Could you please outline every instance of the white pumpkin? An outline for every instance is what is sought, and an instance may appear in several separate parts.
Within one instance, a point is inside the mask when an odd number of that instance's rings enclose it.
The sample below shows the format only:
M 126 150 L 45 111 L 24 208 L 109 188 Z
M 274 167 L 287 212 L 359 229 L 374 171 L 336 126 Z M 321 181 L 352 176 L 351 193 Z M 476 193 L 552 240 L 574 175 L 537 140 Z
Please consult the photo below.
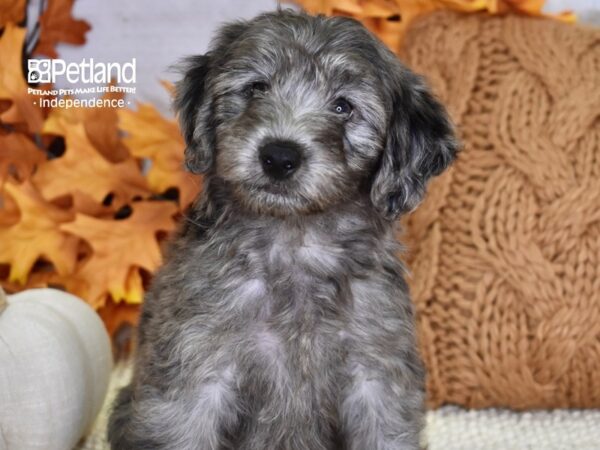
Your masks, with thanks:
M 32 289 L 7 297 L 0 287 L 0 450 L 68 450 L 73 448 L 81 437 L 88 431 L 100 409 L 105 398 L 112 366 L 112 357 L 109 337 L 102 322 L 93 309 L 76 296 L 54 289 Z

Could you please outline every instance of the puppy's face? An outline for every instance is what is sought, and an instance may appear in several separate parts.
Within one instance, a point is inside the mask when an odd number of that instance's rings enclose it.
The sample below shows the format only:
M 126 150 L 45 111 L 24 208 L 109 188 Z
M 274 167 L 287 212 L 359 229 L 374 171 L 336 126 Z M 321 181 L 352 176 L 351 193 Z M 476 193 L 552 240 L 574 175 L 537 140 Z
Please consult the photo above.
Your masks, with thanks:
M 207 172 L 224 180 L 238 200 L 248 208 L 261 213 L 281 215 L 304 214 L 322 210 L 366 192 L 382 215 L 392 217 L 416 205 L 428 177 L 441 171 L 455 155 L 452 132 L 444 111 L 426 91 L 418 78 L 403 67 L 395 57 L 359 23 L 348 19 L 315 17 L 291 12 L 278 12 L 260 16 L 252 21 L 227 25 L 221 29 L 208 54 L 190 59 L 185 78 L 179 83 L 176 104 L 188 146 L 186 152 L 188 167 L 197 172 Z

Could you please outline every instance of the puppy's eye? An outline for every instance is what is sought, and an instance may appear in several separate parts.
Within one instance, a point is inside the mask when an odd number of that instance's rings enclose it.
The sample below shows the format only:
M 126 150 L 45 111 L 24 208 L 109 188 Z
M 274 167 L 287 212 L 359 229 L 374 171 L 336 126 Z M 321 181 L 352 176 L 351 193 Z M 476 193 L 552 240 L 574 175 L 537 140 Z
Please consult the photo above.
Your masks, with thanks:
M 265 82 L 262 82 L 258 81 L 260 82 L 254 82 L 249 84 L 245 89 L 245 95 L 249 98 L 253 97 L 257 95 L 266 93 L 269 89 L 269 85 Z
M 339 98 L 334 101 L 332 109 L 336 114 L 345 115 L 349 116 L 353 110 L 352 106 L 346 99 L 342 98 Z

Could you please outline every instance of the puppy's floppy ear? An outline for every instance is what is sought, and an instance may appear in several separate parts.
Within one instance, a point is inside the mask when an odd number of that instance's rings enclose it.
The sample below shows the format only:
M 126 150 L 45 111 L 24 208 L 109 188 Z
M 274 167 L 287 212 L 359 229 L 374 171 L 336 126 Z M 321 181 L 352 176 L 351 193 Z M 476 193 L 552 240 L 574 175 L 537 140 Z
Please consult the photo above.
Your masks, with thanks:
M 382 215 L 389 219 L 394 219 L 403 213 L 414 209 L 423 197 L 428 180 L 433 176 L 440 174 L 454 159 L 458 148 L 452 125 L 443 106 L 434 98 L 425 85 L 421 78 L 406 69 L 402 68 L 391 84 L 392 98 L 392 109 L 389 120 L 385 145 L 378 168 L 371 187 L 371 200 Z
M 193 173 L 205 173 L 212 164 L 214 150 L 211 135 L 215 131 L 208 129 L 208 123 L 210 112 L 210 102 L 207 98 L 206 87 L 207 76 L 211 65 L 209 54 L 189 57 L 184 62 L 182 66 L 184 76 L 182 80 L 177 83 L 174 104 L 175 109 L 178 115 L 180 126 L 186 145 L 185 153 L 186 167 Z
M 176 84 L 174 107 L 177 112 L 181 129 L 186 145 L 185 156 L 187 169 L 195 173 L 204 173 L 211 167 L 214 159 L 216 122 L 213 109 L 213 97 L 210 92 L 210 80 L 211 72 L 220 66 L 228 51 L 231 44 L 241 36 L 248 26 L 248 22 L 239 21 L 227 24 L 221 27 L 211 45 L 211 49 L 207 54 L 188 57 L 183 62 L 179 69 L 184 73 L 183 79 Z

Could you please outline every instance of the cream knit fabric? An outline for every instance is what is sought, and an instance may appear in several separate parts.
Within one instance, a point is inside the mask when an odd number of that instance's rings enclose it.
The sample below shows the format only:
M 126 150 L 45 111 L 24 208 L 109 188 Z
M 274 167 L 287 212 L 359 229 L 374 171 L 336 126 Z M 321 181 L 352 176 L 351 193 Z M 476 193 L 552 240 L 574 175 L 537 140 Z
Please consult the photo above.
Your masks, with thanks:
M 600 449 L 600 410 L 562 410 L 518 413 L 495 409 L 467 411 L 456 407 L 445 407 L 438 410 L 428 412 L 425 437 L 429 450 L 594 450 Z M 94 428 L 75 450 L 109 450 L 105 435 L 109 410 L 118 389 L 127 383 L 131 375 L 130 367 L 123 365 L 115 367 L 105 405 L 97 420 Z

